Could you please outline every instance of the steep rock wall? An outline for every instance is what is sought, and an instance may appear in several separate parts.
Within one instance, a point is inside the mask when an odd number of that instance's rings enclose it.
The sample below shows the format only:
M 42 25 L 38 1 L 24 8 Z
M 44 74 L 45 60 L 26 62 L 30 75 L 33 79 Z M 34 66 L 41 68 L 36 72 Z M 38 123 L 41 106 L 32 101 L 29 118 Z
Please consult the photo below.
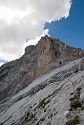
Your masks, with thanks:
M 34 80 L 38 77 L 46 73 L 52 69 L 53 67 L 54 69 L 54 62 L 55 64 L 55 69 L 57 66 L 57 68 L 66 64 L 66 62 L 67 62 L 80 58 L 84 56 L 84 51 L 80 49 L 73 48 L 66 45 L 57 39 L 53 39 L 47 36 L 43 37 L 42 37 L 40 41 L 38 41 L 38 44 L 34 46 L 34 45 L 29 46 L 25 48 L 25 52 L 23 56 L 20 58 L 14 61 L 12 61 L 0 67 L 0 101 L 3 100 L 5 101 L 10 98 L 19 91 L 27 86 Z

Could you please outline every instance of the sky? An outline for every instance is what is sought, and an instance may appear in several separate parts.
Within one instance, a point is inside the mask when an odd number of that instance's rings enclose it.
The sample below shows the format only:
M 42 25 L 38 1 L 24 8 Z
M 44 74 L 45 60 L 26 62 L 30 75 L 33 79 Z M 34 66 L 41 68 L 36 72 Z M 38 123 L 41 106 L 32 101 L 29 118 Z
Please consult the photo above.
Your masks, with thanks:
M 49 29 L 49 33 L 52 38 L 58 38 L 65 43 L 70 46 L 83 49 L 84 51 L 84 0 L 72 0 L 72 5 L 70 10 L 69 15 L 66 19 L 63 18 L 59 21 L 52 22 L 51 24 L 47 23 L 46 22 L 45 28 L 48 28 Z
M 51 37 L 58 38 L 65 43 L 71 46 L 78 47 L 84 49 L 84 35 L 83 37 L 84 31 L 84 17 L 83 10 L 84 0 L 41 0 L 43 1 L 37 0 L 0 0 L 0 65 L 4 64 L 5 62 L 13 60 L 19 58 L 24 52 L 24 48 L 29 45 L 36 44 L 41 37 L 42 36 L 48 35 Z

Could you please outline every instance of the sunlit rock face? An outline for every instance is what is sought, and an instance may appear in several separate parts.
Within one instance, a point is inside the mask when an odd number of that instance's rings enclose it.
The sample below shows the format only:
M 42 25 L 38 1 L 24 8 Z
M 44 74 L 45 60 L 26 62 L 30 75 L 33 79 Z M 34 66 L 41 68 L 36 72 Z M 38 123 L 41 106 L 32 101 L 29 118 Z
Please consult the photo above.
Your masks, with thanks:
M 83 51 L 80 49 L 76 49 L 68 46 L 63 43 L 58 39 L 54 39 L 47 36 L 41 38 L 37 45 L 32 45 L 25 48 L 25 52 L 23 56 L 20 58 L 14 61 L 7 63 L 0 67 L 0 101 L 2 101 L 3 99 L 4 102 L 8 100 L 14 95 L 21 90 L 26 87 L 34 80 L 40 76 L 54 69 L 62 66 L 68 63 L 73 60 L 80 58 L 84 56 L 84 51 Z
M 25 52 L 25 54 L 31 56 L 29 55 L 33 55 L 35 58 L 32 57 L 33 63 L 30 64 L 32 64 L 32 68 L 31 69 L 28 73 L 28 75 L 32 78 L 30 79 L 34 79 L 43 74 L 47 72 L 53 68 L 54 66 L 54 62 L 57 62 L 57 65 L 56 66 L 58 67 L 62 64 L 66 64 L 64 63 L 70 61 L 83 57 L 84 55 L 84 51 L 80 50 L 82 49 L 77 49 L 70 47 L 59 41 L 59 39 L 53 39 L 47 36 L 44 37 L 43 36 L 36 46 L 33 45 L 26 47 Z

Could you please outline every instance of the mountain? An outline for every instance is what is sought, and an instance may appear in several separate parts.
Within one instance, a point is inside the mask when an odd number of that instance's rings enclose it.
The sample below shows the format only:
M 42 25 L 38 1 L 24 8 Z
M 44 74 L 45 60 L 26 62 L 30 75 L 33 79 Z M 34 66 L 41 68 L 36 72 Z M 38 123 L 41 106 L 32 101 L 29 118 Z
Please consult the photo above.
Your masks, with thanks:
M 77 49 L 70 47 L 59 41 L 59 39 L 53 39 L 47 36 L 44 37 L 43 36 L 36 46 L 32 45 L 27 47 L 26 46 L 25 53 L 21 58 L 11 62 L 7 63 L 1 67 L 0 68 L 0 101 L 4 99 L 4 101 L 9 99 L 10 98 L 22 89 L 26 87 L 34 80 L 38 77 L 45 73 L 46 73 L 52 69 L 57 68 L 64 65 L 65 64 L 73 60 L 80 58 L 84 56 L 84 51 L 80 50 L 82 49 Z
M 7 125 L 65 125 L 67 119 L 66 116 L 68 109 L 72 108 L 73 119 L 74 118 L 76 114 L 80 114 L 80 120 L 79 118 L 80 124 L 80 125 L 84 124 L 84 112 L 83 108 L 84 98 L 84 92 L 83 94 L 84 88 L 84 51 L 78 48 L 68 47 L 70 46 L 66 45 L 57 39 L 53 39 L 47 36 L 41 38 L 41 39 L 36 46 L 32 45 L 25 48 L 25 52 L 24 55 L 20 58 L 14 61 L 5 64 L 0 67 L 0 124 Z M 79 103 L 73 107 L 72 104 L 73 101 L 70 102 L 69 100 L 75 98 L 75 102 Z M 80 108 L 80 113 L 78 111 Z

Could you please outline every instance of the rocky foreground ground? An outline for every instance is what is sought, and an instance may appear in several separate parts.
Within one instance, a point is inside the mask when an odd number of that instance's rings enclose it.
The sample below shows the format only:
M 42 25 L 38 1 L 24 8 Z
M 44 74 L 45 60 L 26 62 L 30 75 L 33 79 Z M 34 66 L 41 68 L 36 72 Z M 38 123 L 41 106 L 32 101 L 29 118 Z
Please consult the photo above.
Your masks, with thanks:
M 0 104 L 0 123 L 4 125 L 47 125 L 65 125 L 67 120 L 66 115 L 68 111 L 69 108 L 70 110 L 70 103 L 69 99 L 73 96 L 70 94 L 75 92 L 77 88 L 81 88 L 80 93 L 80 101 L 84 102 L 84 58 L 82 58 L 77 60 L 76 60 L 69 63 L 63 66 L 50 71 L 44 75 L 41 76 L 31 83 L 29 86 L 22 90 L 11 98 L 10 100 L 4 103 L 2 101 Z M 80 107 L 80 114 L 79 112 L 80 118 L 80 124 L 78 125 L 83 125 L 84 123 L 84 109 L 83 111 Z

